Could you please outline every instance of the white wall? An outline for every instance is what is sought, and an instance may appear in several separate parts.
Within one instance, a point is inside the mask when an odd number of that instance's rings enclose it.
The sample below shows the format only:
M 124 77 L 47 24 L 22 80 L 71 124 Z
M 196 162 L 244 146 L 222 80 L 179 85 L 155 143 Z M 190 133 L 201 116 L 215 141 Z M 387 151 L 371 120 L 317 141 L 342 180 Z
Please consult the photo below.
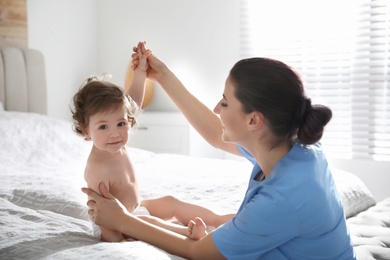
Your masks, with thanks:
M 34 48 L 42 51 L 45 58 L 46 68 L 46 75 L 48 90 L 48 115 L 56 117 L 70 119 L 69 105 L 73 95 L 80 85 L 85 77 L 96 71 L 97 65 L 97 51 L 98 45 L 96 44 L 97 34 L 97 19 L 96 4 L 95 0 L 27 0 L 28 29 L 28 42 L 29 48 Z
M 224 83 L 229 70 L 238 59 L 239 41 L 238 0 L 216 0 L 210 1 L 200 0 L 166 0 L 162 1 L 146 0 L 141 2 L 125 0 L 97 0 L 98 4 L 99 52 L 99 71 L 111 71 L 114 75 L 114 80 L 119 84 L 123 84 L 125 71 L 129 62 L 133 47 L 139 40 L 145 40 L 148 47 L 168 64 L 190 90 L 207 104 L 213 107 L 222 94 Z M 171 109 L 170 107 L 161 106 L 154 109 L 162 110 Z

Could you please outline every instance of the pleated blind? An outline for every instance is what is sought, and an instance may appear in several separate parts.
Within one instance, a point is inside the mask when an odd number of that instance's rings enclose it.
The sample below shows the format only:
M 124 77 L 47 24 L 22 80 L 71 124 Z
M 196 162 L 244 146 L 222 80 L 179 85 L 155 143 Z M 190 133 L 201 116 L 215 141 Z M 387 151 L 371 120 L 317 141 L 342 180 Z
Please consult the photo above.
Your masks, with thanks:
M 333 110 L 333 117 L 326 129 L 322 142 L 329 157 L 344 159 L 360 158 L 384 161 L 390 161 L 390 0 L 329 0 L 325 1 L 299 0 L 294 1 L 284 0 L 267 1 L 263 0 L 241 0 L 241 57 L 263 56 L 278 59 L 295 68 L 302 78 L 308 95 L 312 98 L 313 102 L 327 105 Z

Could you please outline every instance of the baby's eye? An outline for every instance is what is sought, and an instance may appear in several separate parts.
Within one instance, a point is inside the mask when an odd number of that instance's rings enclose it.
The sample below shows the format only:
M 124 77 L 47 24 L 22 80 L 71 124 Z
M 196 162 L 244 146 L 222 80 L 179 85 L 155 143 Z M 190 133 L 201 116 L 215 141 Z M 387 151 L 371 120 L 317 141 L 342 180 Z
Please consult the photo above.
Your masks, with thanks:
M 118 123 L 118 126 L 126 126 L 128 124 L 125 122 L 122 122 Z
M 100 130 L 104 130 L 108 128 L 108 126 L 106 125 L 101 125 L 101 127 L 100 125 L 98 129 Z

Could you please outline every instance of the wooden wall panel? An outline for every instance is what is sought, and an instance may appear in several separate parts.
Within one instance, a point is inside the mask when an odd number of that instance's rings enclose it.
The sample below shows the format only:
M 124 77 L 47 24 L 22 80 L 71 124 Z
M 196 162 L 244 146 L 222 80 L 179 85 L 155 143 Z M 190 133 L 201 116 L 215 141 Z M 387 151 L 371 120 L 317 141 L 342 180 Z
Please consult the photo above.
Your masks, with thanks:
M 27 5 L 26 0 L 0 0 L 0 46 L 12 46 L 26 48 L 28 47 L 28 42 L 27 19 Z

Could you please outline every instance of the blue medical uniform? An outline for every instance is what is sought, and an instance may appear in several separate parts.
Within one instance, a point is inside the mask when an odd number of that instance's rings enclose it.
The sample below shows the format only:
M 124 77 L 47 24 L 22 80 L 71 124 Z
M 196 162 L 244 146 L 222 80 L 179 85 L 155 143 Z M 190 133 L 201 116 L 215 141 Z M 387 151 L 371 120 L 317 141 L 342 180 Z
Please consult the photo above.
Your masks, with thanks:
M 261 169 L 251 154 L 243 148 L 238 146 L 241 153 L 254 165 L 246 195 L 236 215 L 233 219 L 214 231 L 212 237 L 217 248 L 228 259 L 270 259 L 274 260 L 283 259 L 356 259 L 347 227 L 342 205 L 326 159 L 320 144 L 306 146 L 296 143 L 289 152 L 277 163 L 269 176 L 265 179 L 260 181 L 256 176 L 261 173 Z

